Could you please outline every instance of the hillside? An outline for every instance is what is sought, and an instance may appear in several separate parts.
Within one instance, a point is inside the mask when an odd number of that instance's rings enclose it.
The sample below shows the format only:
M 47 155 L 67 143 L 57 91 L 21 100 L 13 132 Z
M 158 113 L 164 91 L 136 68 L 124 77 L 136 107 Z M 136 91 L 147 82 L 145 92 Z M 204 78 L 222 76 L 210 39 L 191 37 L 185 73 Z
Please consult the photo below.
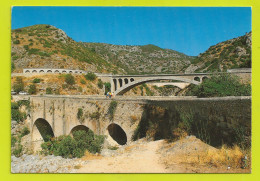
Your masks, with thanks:
M 207 50 L 196 57 L 188 56 L 182 53 L 173 50 L 161 48 L 151 44 L 142 46 L 116 45 L 101 43 L 91 43 L 77 42 L 67 36 L 65 32 L 51 25 L 35 25 L 13 30 L 12 31 L 12 51 L 11 55 L 12 59 L 12 72 L 22 72 L 22 68 L 56 68 L 79 69 L 94 72 L 120 74 L 158 74 L 204 72 L 210 72 L 225 71 L 232 68 L 247 68 L 251 67 L 251 32 L 243 36 L 222 42 L 212 46 Z
M 186 69 L 185 73 L 196 72 L 211 72 L 226 71 L 227 69 L 238 68 L 251 68 L 251 48 L 252 42 L 251 38 L 252 34 L 251 32 L 247 33 L 243 36 L 238 37 L 233 39 L 222 42 L 212 46 L 207 50 L 203 53 L 202 53 L 192 61 L 190 66 Z
M 87 47 L 98 54 L 104 59 L 111 63 L 116 65 L 122 68 L 129 74 L 157 74 L 161 73 L 165 74 L 170 73 L 184 73 L 184 71 L 190 63 L 194 58 L 173 50 L 167 49 L 163 49 L 157 46 L 149 44 L 149 45 L 140 46 L 116 45 L 101 43 L 82 43 Z
M 103 59 L 98 55 L 87 48 L 76 42 L 67 36 L 65 32 L 52 26 L 48 25 L 36 25 L 28 27 L 12 30 L 12 63 L 13 61 L 12 67 L 14 67 L 14 72 L 21 72 L 23 68 L 59 68 L 80 69 L 89 71 L 100 72 L 112 72 L 114 71 L 123 72 L 125 71 L 109 63 Z
M 167 49 L 163 49 L 153 45 L 137 46 L 112 45 L 100 43 L 87 43 L 77 42 L 68 37 L 65 32 L 50 25 L 34 25 L 28 27 L 12 30 L 12 67 L 15 72 L 21 72 L 23 68 L 60 68 L 81 69 L 87 71 L 120 74 L 124 74 L 161 73 L 174 73 L 183 72 L 193 58 L 172 50 Z

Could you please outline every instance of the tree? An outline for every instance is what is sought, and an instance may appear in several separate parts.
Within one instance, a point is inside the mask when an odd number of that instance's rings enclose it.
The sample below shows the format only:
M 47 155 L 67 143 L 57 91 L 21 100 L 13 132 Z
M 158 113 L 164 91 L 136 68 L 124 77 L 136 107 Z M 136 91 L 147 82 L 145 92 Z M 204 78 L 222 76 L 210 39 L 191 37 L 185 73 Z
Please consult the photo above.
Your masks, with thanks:
M 31 94 L 36 94 L 37 91 L 36 88 L 35 84 L 31 84 L 29 87 L 28 93 Z
M 18 93 L 19 92 L 24 90 L 24 85 L 23 81 L 21 77 L 16 77 L 16 78 L 15 82 L 13 86 L 13 90 Z
M 94 73 L 90 72 L 88 73 L 84 76 L 87 80 L 94 81 L 96 79 L 96 75 Z
M 75 84 L 75 80 L 73 75 L 70 74 L 66 74 L 65 77 L 65 82 L 70 85 L 71 85 Z
M 46 87 L 46 94 L 52 94 L 52 88 L 48 87 L 47 89 Z
M 200 97 L 214 97 L 233 96 L 250 96 L 251 94 L 251 85 L 247 85 L 243 84 L 240 82 L 238 77 L 233 75 L 227 74 L 217 74 L 219 75 L 215 75 L 210 78 L 205 80 L 199 85 L 193 85 L 188 93 L 188 95 L 192 95 Z

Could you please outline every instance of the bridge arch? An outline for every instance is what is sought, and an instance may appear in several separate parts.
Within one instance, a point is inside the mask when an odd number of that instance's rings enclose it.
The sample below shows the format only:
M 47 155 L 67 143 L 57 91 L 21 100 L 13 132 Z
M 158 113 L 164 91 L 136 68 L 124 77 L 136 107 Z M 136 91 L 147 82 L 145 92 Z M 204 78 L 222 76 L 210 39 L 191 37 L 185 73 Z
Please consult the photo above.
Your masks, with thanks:
M 32 135 L 33 139 L 32 139 L 33 141 L 44 140 L 45 142 L 48 141 L 49 138 L 54 137 L 54 133 L 52 128 L 50 124 L 49 125 L 48 121 L 42 118 L 38 118 L 34 123 L 32 130 Z
M 125 84 L 129 84 L 127 83 L 129 82 L 127 78 L 124 79 Z
M 209 77 L 206 76 L 202 77 L 202 82 L 208 79 L 208 78 Z
M 122 87 L 123 86 L 123 82 L 121 78 L 118 79 L 119 85 L 119 87 Z
M 47 73 L 52 73 L 52 70 L 48 70 Z
M 54 73 L 60 73 L 59 70 L 55 70 Z
M 32 73 L 37 73 L 37 70 L 33 70 Z
M 111 124 L 107 127 L 107 131 L 108 130 L 110 136 L 119 144 L 121 145 L 125 145 L 127 142 L 127 136 L 125 132 L 118 124 L 113 123 Z
M 44 73 L 44 70 L 40 70 L 39 73 Z
M 71 134 L 73 137 L 73 133 L 76 131 L 82 130 L 83 131 L 88 132 L 89 131 L 93 132 L 91 129 L 84 125 L 78 125 L 74 127 L 73 127 L 70 132 L 70 136 Z
M 200 82 L 200 77 L 196 76 L 195 78 L 194 76 L 194 80 Z
M 145 78 L 134 81 L 130 82 L 130 83 L 125 85 L 120 88 L 117 89 L 115 85 L 115 90 L 114 95 L 121 95 L 123 94 L 134 87 L 141 84 L 148 82 L 164 80 L 177 80 L 182 82 L 191 83 L 197 85 L 201 83 L 198 81 L 192 80 L 194 79 L 189 79 L 176 76 L 171 76 L 173 77 L 153 77 Z M 131 81 L 131 79 L 129 80 Z

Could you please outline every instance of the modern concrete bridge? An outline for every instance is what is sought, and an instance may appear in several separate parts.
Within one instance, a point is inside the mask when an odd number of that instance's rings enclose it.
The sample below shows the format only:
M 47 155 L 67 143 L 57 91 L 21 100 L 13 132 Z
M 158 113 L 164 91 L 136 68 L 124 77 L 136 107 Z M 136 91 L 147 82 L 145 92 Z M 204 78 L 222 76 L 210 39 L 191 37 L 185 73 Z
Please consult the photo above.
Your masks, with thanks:
M 112 75 L 110 80 L 111 86 L 111 92 L 115 95 L 121 95 L 123 94 L 132 88 L 138 85 L 149 82 L 157 82 L 163 80 L 167 80 L 179 83 L 178 87 L 182 87 L 181 83 L 183 83 L 186 87 L 188 83 L 197 85 L 201 83 L 206 79 L 212 76 L 214 74 L 212 73 L 191 73 L 189 74 L 167 74 L 147 75 Z M 251 79 L 251 69 L 239 69 L 232 71 L 227 71 L 231 74 L 236 75 L 240 77 L 246 81 L 250 81 Z M 227 73 L 225 72 L 220 72 L 220 74 Z

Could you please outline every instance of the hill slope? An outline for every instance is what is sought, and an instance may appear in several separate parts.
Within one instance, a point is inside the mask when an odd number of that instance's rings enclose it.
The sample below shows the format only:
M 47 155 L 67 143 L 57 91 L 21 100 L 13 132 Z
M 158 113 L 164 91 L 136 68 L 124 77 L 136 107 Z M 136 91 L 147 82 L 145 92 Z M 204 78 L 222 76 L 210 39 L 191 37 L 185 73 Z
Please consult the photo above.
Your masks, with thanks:
M 152 74 L 165 73 L 163 74 L 172 73 L 179 73 L 183 72 L 194 58 L 173 50 L 167 49 L 163 49 L 157 46 L 149 44 L 149 45 L 140 46 L 116 45 L 101 43 L 82 43 L 87 47 L 94 51 L 107 61 L 112 63 L 124 69 L 127 73 L 132 74 Z
M 215 45 L 211 46 L 208 50 L 201 54 L 191 62 L 191 65 L 186 69 L 185 73 L 192 72 L 207 72 L 226 71 L 226 69 L 237 68 L 251 68 L 251 47 L 252 43 L 251 39 L 252 33 L 250 32 L 251 33 L 247 33 L 243 36 L 222 42 Z
M 176 51 L 168 49 L 163 49 L 154 45 L 135 46 L 123 45 L 116 45 L 101 43 L 89 43 L 77 42 L 68 37 L 65 32 L 51 25 L 34 25 L 28 27 L 12 30 L 12 67 L 15 72 L 22 72 L 22 68 L 56 68 L 79 69 L 93 72 L 97 72 L 119 74 L 157 74 L 203 72 L 225 71 L 226 69 L 251 67 L 251 33 L 247 33 L 246 35 L 219 43 L 210 47 L 208 50 L 196 57 L 192 57 Z
M 102 58 L 98 55 L 67 36 L 65 32 L 52 26 L 48 25 L 35 25 L 19 29 L 12 30 L 12 61 L 15 67 L 15 72 L 21 72 L 21 69 L 26 68 L 60 68 L 79 69 L 97 72 L 110 72 L 114 71 L 125 72 L 117 67 L 109 63 Z
M 13 72 L 21 72 L 23 68 L 58 68 L 81 69 L 94 72 L 115 73 L 113 74 L 120 73 L 127 74 L 134 73 L 138 74 L 145 73 L 175 73 L 182 72 L 190 63 L 193 58 L 172 50 L 167 49 L 163 49 L 153 45 L 137 46 L 132 46 L 112 45 L 100 43 L 87 43 L 77 42 L 68 37 L 65 32 L 50 25 L 34 25 L 28 27 L 12 30 L 12 61 L 15 68 Z

